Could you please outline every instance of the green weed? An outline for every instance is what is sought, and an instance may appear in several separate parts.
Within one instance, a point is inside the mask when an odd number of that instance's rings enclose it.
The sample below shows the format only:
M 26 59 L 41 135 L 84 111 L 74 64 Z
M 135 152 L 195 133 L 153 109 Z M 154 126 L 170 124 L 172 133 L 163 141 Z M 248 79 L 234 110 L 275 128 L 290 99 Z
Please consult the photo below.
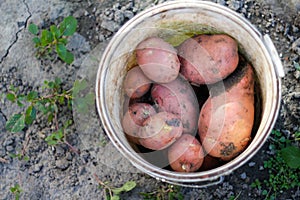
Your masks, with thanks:
M 77 26 L 77 20 L 72 16 L 68 16 L 61 22 L 59 26 L 52 25 L 50 26 L 50 30 L 45 29 L 41 30 L 39 30 L 37 25 L 31 23 L 28 27 L 29 32 L 30 32 L 36 36 L 32 40 L 35 44 L 36 49 L 37 47 L 37 53 L 36 55 L 38 58 L 43 57 L 50 57 L 50 55 L 54 52 L 56 52 L 59 58 L 65 62 L 69 64 L 71 64 L 74 60 L 74 55 L 70 52 L 67 50 L 66 46 L 68 42 L 67 38 L 75 33 Z
M 110 186 L 108 182 L 102 182 L 95 173 L 94 175 L 99 185 L 99 189 L 100 188 L 104 190 L 105 199 L 108 200 L 119 200 L 120 198 L 120 194 L 124 192 L 128 192 L 132 190 L 136 187 L 136 182 L 134 181 L 129 181 L 124 184 L 120 187 L 116 187 Z
M 267 180 L 261 181 L 257 179 L 250 185 L 253 187 L 258 188 L 267 199 L 276 199 L 277 195 L 285 190 L 293 189 L 300 186 L 300 149 L 298 146 L 297 141 L 299 135 L 297 131 L 294 135 L 297 136 L 293 139 L 286 138 L 286 136 L 277 130 L 273 130 L 270 138 L 271 142 L 269 146 L 269 149 L 274 152 L 274 156 L 265 161 L 264 162 L 264 168 L 268 170 L 268 174 L 269 176 Z
M 10 187 L 10 191 L 15 195 L 15 200 L 19 200 L 20 198 L 21 192 L 23 191 L 19 184 L 16 184 L 12 187 Z
M 70 119 L 62 122 L 63 126 L 61 128 L 59 125 L 59 121 L 58 116 L 59 110 L 66 106 L 72 111 L 73 108 L 79 112 L 83 113 L 88 111 L 88 107 L 94 103 L 94 95 L 91 93 L 82 96 L 80 92 L 87 88 L 87 83 L 84 79 L 80 81 L 78 80 L 75 81 L 72 88 L 68 90 L 63 90 L 61 79 L 57 78 L 53 81 L 45 81 L 42 88 L 46 94 L 41 96 L 37 91 L 30 91 L 27 95 L 19 94 L 18 89 L 11 86 L 9 91 L 6 96 L 7 100 L 17 104 L 19 107 L 24 108 L 23 112 L 14 114 L 6 123 L 6 129 L 9 131 L 14 133 L 22 131 L 26 127 L 32 125 L 36 119 L 39 113 L 50 123 L 51 122 L 55 124 L 55 131 L 53 132 L 45 138 L 46 142 L 50 145 L 55 145 L 60 143 L 64 143 L 71 147 L 72 147 L 66 140 L 65 134 L 67 128 L 74 122 Z
M 146 193 L 140 193 L 143 197 L 144 200 L 183 200 L 183 196 L 180 191 L 180 187 L 178 186 L 176 186 L 168 184 L 162 186 L 158 189 L 152 192 Z

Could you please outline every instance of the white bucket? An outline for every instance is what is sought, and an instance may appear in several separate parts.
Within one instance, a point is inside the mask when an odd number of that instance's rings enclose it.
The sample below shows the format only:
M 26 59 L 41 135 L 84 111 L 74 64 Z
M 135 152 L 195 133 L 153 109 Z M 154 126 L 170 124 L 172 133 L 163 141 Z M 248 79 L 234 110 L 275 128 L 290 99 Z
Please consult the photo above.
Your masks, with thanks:
M 158 5 L 147 10 L 137 15 L 125 24 L 116 34 L 110 42 L 105 51 L 99 66 L 96 82 L 96 99 L 98 112 L 104 128 L 111 141 L 120 152 L 136 167 L 143 172 L 160 180 L 180 185 L 196 187 L 203 187 L 223 181 L 223 176 L 230 173 L 244 164 L 261 148 L 271 131 L 276 120 L 279 109 L 281 94 L 281 79 L 284 75 L 283 67 L 277 52 L 273 44 L 268 35 L 263 36 L 245 19 L 237 13 L 223 6 L 214 3 L 202 1 L 193 1 L 174 1 Z M 220 32 L 225 33 L 235 38 L 239 44 L 240 52 L 250 61 L 254 68 L 261 88 L 261 116 L 252 140 L 248 147 L 238 156 L 229 162 L 219 167 L 210 170 L 190 173 L 181 173 L 163 169 L 147 161 L 137 152 L 132 147 L 128 142 L 124 134 L 121 124 L 121 118 L 123 114 L 124 93 L 123 86 L 123 82 L 128 69 L 128 60 L 138 43 L 150 36 L 159 36 L 169 41 L 173 34 L 180 34 L 190 32 Z

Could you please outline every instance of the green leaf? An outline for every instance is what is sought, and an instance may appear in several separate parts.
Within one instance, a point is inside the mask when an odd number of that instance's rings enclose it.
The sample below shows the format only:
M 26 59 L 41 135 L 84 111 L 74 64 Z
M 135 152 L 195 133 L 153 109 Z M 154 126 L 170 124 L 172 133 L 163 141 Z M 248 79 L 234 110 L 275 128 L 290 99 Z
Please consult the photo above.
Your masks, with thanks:
M 61 59 L 63 60 L 63 58 L 65 58 L 67 53 L 67 49 L 65 45 L 63 44 L 57 44 L 56 47 L 56 51 Z
M 56 46 L 56 51 L 59 57 L 60 58 L 65 62 L 68 64 L 71 64 L 74 60 L 74 55 L 67 50 L 64 44 L 58 43 Z
M 65 122 L 64 127 L 64 129 L 67 129 L 71 124 L 72 126 L 73 121 L 71 120 L 67 120 L 67 122 Z
M 298 63 L 294 61 L 294 67 L 298 70 L 300 71 L 300 67 L 299 63 Z
M 14 102 L 15 102 L 16 98 L 16 95 L 12 93 L 7 93 L 6 97 L 9 101 Z
M 47 83 L 47 87 L 51 89 L 54 89 L 55 87 L 55 83 L 51 81 Z
M 19 107 L 23 107 L 25 105 L 19 100 L 17 100 L 17 104 Z
M 55 25 L 51 25 L 50 28 L 51 33 L 53 34 L 54 38 L 58 40 L 61 36 L 61 32 L 60 31 Z
M 53 140 L 48 136 L 49 137 L 46 137 L 45 141 L 46 141 L 48 145 L 53 146 L 53 145 L 57 145 L 59 143 L 57 141 Z
M 55 133 L 54 135 L 55 139 L 60 140 L 63 138 L 63 131 L 64 130 L 60 129 L 56 132 Z
M 62 82 L 60 78 L 56 77 L 55 80 L 55 84 L 58 86 L 62 84 Z
M 55 113 L 58 113 L 58 107 L 54 102 L 51 106 L 51 111 Z
M 35 44 L 37 47 L 41 42 L 40 38 L 36 37 L 35 36 L 32 40 Z
M 25 161 L 29 161 L 31 159 L 27 156 L 24 156 L 23 159 Z
M 89 106 L 94 104 L 95 97 L 93 93 L 90 93 L 88 94 L 84 97 L 79 97 L 75 98 L 73 102 L 74 102 L 75 109 L 80 113 L 84 113 L 83 114 L 88 112 L 88 108 Z
M 57 40 L 59 41 L 57 42 L 62 44 L 67 45 L 68 41 L 66 38 L 60 38 Z
M 10 153 L 9 156 L 12 158 L 17 158 L 18 157 L 17 154 Z
M 62 105 L 65 103 L 65 99 L 64 96 L 60 96 L 58 99 L 59 104 Z
M 267 195 L 268 193 L 268 191 L 267 190 L 263 190 L 262 193 L 263 195 Z
M 25 122 L 27 125 L 31 125 L 36 118 L 36 109 L 35 107 L 31 105 L 32 106 L 30 106 L 26 109 L 25 116 Z
M 6 124 L 6 128 L 7 130 L 12 132 L 15 133 L 20 131 L 24 129 L 25 125 L 25 115 L 21 114 L 16 114 L 14 115 L 8 120 Z
M 49 112 L 47 107 L 41 102 L 37 102 L 36 105 L 37 109 L 43 113 L 43 114 L 47 114 Z
M 87 88 L 88 85 L 86 80 L 84 79 L 80 80 L 82 81 L 78 80 L 75 80 L 74 84 L 73 85 L 73 97 L 76 97 L 80 91 L 81 91 Z
M 115 195 L 111 197 L 111 200 L 120 200 L 120 197 Z
M 27 98 L 27 102 L 28 100 L 29 102 L 37 98 L 38 97 L 38 93 L 36 91 L 33 91 L 29 92 L 29 93 L 26 98 Z
M 34 24 L 30 24 L 28 27 L 29 32 L 35 35 L 37 35 L 39 31 L 38 28 L 38 26 Z
M 127 192 L 130 191 L 136 187 L 136 182 L 134 181 L 130 181 L 126 182 L 123 186 L 122 185 L 123 191 Z
M 136 187 L 136 182 L 134 181 L 129 181 L 125 183 L 122 187 L 118 188 L 114 188 L 112 189 L 113 193 L 118 195 L 119 194 L 122 192 L 126 192 L 130 191 Z
M 13 91 L 15 93 L 19 90 L 12 85 L 10 85 L 9 90 Z
M 51 43 L 52 43 L 54 39 L 52 34 L 51 32 L 47 30 L 43 30 L 42 33 L 41 38 L 41 42 L 42 46 L 46 46 Z
M 45 138 L 45 140 L 48 144 L 49 145 L 55 145 L 59 143 L 61 141 L 62 141 L 63 136 L 64 138 L 63 130 L 61 129 L 57 130 L 59 131 L 54 132 L 50 135 Z
M 60 25 L 60 31 L 62 34 L 62 35 L 66 36 L 70 36 L 74 34 L 76 30 L 77 26 L 77 20 L 72 16 L 68 16 L 70 17 L 66 17 Z
M 71 52 L 67 51 L 66 56 L 67 57 L 61 59 L 67 63 L 67 64 L 71 64 L 74 60 L 74 56 Z
M 289 167 L 295 169 L 300 168 L 300 148 L 298 148 L 294 146 L 289 146 L 281 150 L 281 153 L 284 160 Z
M 53 113 L 50 113 L 48 116 L 47 121 L 50 122 L 52 121 L 54 117 Z

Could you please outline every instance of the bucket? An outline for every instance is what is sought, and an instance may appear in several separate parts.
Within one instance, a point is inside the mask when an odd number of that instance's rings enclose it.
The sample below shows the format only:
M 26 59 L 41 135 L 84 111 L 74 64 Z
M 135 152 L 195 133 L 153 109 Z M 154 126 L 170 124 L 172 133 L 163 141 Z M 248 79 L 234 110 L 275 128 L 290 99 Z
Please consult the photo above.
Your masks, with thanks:
M 190 1 L 174 1 L 161 4 L 146 10 L 137 15 L 129 21 L 117 32 L 108 45 L 103 55 L 99 65 L 96 81 L 96 102 L 99 115 L 104 129 L 115 147 L 137 168 L 142 172 L 147 174 L 159 180 L 183 186 L 198 187 L 204 187 L 215 184 L 220 183 L 225 175 L 229 174 L 244 164 L 257 153 L 258 150 L 262 147 L 273 127 L 277 117 L 279 109 L 281 96 L 281 79 L 284 75 L 283 67 L 277 52 L 269 36 L 263 35 L 250 23 L 239 14 L 223 6 L 210 2 L 188 0 Z M 121 123 L 125 98 L 123 83 L 130 64 L 131 57 L 137 44 L 146 38 L 152 36 L 158 36 L 168 41 L 176 43 L 179 37 L 174 38 L 174 35 L 186 36 L 194 32 L 209 33 L 225 33 L 231 36 L 238 42 L 239 50 L 251 63 L 254 68 L 260 87 L 261 98 L 260 111 L 260 117 L 251 142 L 245 150 L 234 159 L 220 166 L 210 170 L 188 173 L 181 173 L 170 170 L 164 169 L 144 159 L 143 155 L 134 149 L 127 140 L 123 131 Z

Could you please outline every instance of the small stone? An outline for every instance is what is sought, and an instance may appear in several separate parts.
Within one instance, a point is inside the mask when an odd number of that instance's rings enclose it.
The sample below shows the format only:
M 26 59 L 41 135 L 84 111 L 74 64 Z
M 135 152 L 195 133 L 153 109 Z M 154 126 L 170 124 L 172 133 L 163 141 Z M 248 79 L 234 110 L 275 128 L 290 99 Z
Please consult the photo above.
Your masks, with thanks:
M 250 167 L 253 167 L 257 164 L 255 162 L 251 162 L 247 165 Z
M 130 11 L 126 10 L 125 9 L 124 13 L 123 13 L 125 18 L 130 19 L 134 17 L 134 13 Z
M 65 155 L 65 151 L 62 147 L 58 146 L 56 147 L 54 148 L 56 148 L 55 151 L 55 155 L 58 157 L 63 157 Z
M 118 10 L 120 7 L 120 3 L 117 3 L 113 5 L 113 8 L 114 10 Z
M 89 52 L 91 49 L 90 45 L 89 44 L 83 36 L 77 33 L 75 33 L 70 39 L 68 44 L 67 47 L 69 49 L 73 50 L 73 51 L 75 50 L 80 52 L 85 53 Z
M 300 71 L 298 70 L 297 69 L 294 73 L 294 77 L 297 79 L 300 79 Z
M 242 187 L 244 189 L 248 189 L 249 188 L 247 184 L 243 184 Z
M 6 151 L 11 152 L 14 150 L 14 147 L 9 145 L 10 146 L 6 146 Z
M 15 141 L 11 138 L 8 138 L 4 141 L 3 146 L 9 146 L 13 144 L 14 142 Z
M 245 172 L 240 175 L 241 179 L 245 180 L 247 177 L 246 173 Z
M 292 29 L 294 33 L 298 33 L 299 32 L 299 28 L 297 26 L 293 25 L 292 28 Z
M 123 12 L 121 10 L 117 10 L 116 12 L 115 10 L 114 17 L 114 21 L 118 23 L 118 24 L 122 24 L 123 23 L 125 18 Z
M 264 168 L 263 166 L 259 166 L 259 170 L 261 171 L 265 169 Z
M 6 151 L 4 149 L 0 149 L 0 157 L 4 157 L 6 155 Z
M 133 6 L 133 2 L 131 2 L 129 3 L 125 6 L 126 11 L 127 10 L 128 10 L 132 9 L 134 5 Z
M 79 9 L 72 15 L 76 18 L 79 18 L 83 16 L 86 11 L 86 10 L 82 8 L 83 9 Z
M 61 160 L 56 160 L 55 162 L 55 166 L 60 169 L 62 170 L 66 170 L 69 166 L 70 164 L 67 160 L 63 159 L 59 159 Z
M 120 25 L 113 21 L 111 21 L 104 19 L 101 24 L 101 27 L 108 30 L 108 31 L 112 32 L 116 32 L 120 27 Z
M 41 171 L 43 167 L 43 165 L 41 164 L 36 164 L 35 166 L 34 164 L 32 171 L 35 173 L 37 173 Z
M 224 0 L 217 0 L 217 3 L 222 5 L 225 6 L 226 5 L 226 1 Z
M 0 130 L 1 132 L 5 130 L 5 126 L 6 122 L 4 115 L 0 112 Z
M 72 161 L 73 157 L 71 153 L 69 152 L 67 152 L 66 155 L 66 160 L 71 161 Z
M 293 96 L 298 99 L 299 97 L 300 99 L 300 92 L 294 92 Z
M 101 42 L 105 41 L 105 36 L 102 34 L 101 33 L 98 37 L 98 40 Z
M 300 55 L 300 38 L 299 38 L 294 42 L 292 44 L 292 50 L 296 52 L 294 53 L 298 53 L 296 54 Z
M 236 11 L 238 10 L 243 6 L 241 1 L 233 0 L 227 2 L 229 8 L 230 8 Z

